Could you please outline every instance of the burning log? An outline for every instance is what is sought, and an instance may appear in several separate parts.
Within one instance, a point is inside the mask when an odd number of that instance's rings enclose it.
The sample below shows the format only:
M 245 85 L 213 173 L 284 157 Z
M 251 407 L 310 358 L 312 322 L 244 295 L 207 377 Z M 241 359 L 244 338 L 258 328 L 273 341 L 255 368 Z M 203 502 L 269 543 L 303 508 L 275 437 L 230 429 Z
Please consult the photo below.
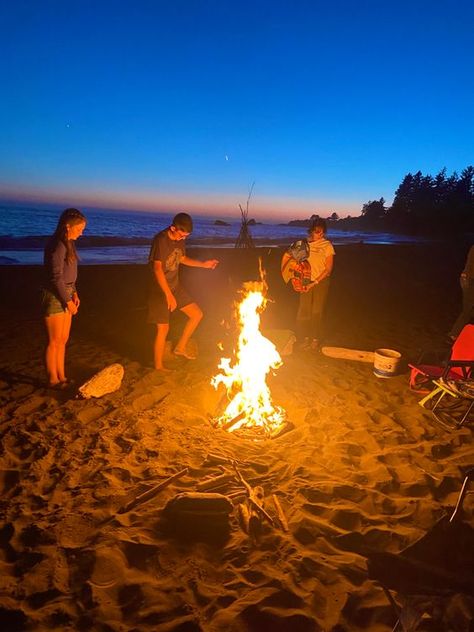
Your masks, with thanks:
M 221 396 L 215 407 L 215 410 L 214 417 L 219 417 L 222 413 L 226 406 L 228 405 L 229 399 L 227 391 L 225 391 Z
M 246 417 L 246 411 L 242 411 L 231 419 L 224 423 L 220 426 L 223 430 L 228 431 L 232 431 L 234 427 L 235 426 L 242 420 Z M 217 421 L 217 424 L 219 424 L 219 421 Z
M 152 488 L 144 492 L 129 502 L 123 507 L 120 508 L 117 513 L 122 514 L 126 513 L 134 509 L 137 505 L 142 504 L 150 500 L 176 480 L 180 478 L 188 473 L 188 468 L 186 467 Z
M 278 519 L 280 523 L 281 527 L 284 532 L 288 532 L 290 530 L 289 529 L 286 517 L 283 511 L 280 503 L 276 495 L 274 494 L 273 493 L 272 498 L 275 507 Z
M 268 433 L 269 438 L 271 439 L 275 439 L 280 437 L 281 436 L 294 429 L 294 427 L 295 427 L 293 423 L 287 420 L 286 419 L 282 425 L 272 430 Z

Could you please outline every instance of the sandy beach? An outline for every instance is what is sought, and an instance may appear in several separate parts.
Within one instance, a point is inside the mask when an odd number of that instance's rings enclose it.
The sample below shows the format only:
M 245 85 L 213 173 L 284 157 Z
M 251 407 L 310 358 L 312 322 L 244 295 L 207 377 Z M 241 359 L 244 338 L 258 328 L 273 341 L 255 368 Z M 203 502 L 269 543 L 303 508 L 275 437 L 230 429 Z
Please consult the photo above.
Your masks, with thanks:
M 327 358 L 322 354 L 295 350 L 269 381 L 274 402 L 285 408 L 293 429 L 276 438 L 226 432 L 211 425 L 221 395 L 209 384 L 222 354 L 217 345 L 229 335 L 222 322 L 229 321 L 241 282 L 258 279 L 258 254 L 267 273 L 270 300 L 262 319 L 263 331 L 291 330 L 298 296 L 283 284 L 278 270 L 282 250 L 268 248 L 255 251 L 198 249 L 192 256 L 221 258 L 217 270 L 186 269 L 183 278 L 206 313 L 195 338 L 198 360 L 171 359 L 172 374 L 154 372 L 151 362 L 152 329 L 144 323 L 148 276 L 144 265 L 81 266 L 79 271 L 80 313 L 75 319 L 68 351 L 69 376 L 79 385 L 108 364 L 120 363 L 126 371 L 120 390 L 97 399 L 79 399 L 71 392 L 52 392 L 45 389 L 41 354 L 46 337 L 38 308 L 42 269 L 34 266 L 0 266 L 0 427 L 1 431 L 0 626 L 4 631 L 89 630 L 96 632 L 253 632 L 360 631 L 389 632 L 396 617 L 379 585 L 368 578 L 365 548 L 397 553 L 423 535 L 454 506 L 466 471 L 474 462 L 471 427 L 448 431 L 440 427 L 417 403 L 421 396 L 409 391 L 407 365 L 426 346 L 443 343 L 461 303 L 458 279 L 468 248 L 453 244 L 371 246 L 362 244 L 338 247 L 327 310 L 325 344 L 371 351 L 384 346 L 402 352 L 400 373 L 389 379 L 376 378 L 371 364 Z M 216 490 L 232 497 L 229 533 L 201 533 L 198 521 L 191 530 L 195 538 L 171 531 L 162 513 L 166 503 L 180 492 L 197 492 L 208 479 L 233 471 L 230 461 L 235 461 L 246 482 L 264 488 L 265 506 L 274 523 L 263 520 L 258 538 L 250 538 L 239 522 L 237 504 L 243 501 L 237 479 Z M 444 630 L 471 630 L 474 600 L 464 599 Z M 132 500 L 187 467 L 186 472 L 149 500 L 121 512 Z M 288 522 L 288 531 L 278 524 L 272 494 L 277 497 Z M 466 502 L 472 513 L 472 494 Z

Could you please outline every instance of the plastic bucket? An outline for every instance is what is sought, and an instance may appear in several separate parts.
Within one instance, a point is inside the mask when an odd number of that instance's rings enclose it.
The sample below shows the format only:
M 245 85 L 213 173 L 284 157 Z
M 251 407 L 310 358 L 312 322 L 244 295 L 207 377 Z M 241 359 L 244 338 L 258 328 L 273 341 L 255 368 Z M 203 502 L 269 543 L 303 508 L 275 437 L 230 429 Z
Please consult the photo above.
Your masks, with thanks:
M 397 351 L 390 349 L 377 349 L 374 353 L 374 374 L 380 378 L 387 378 L 392 377 L 396 374 L 401 358 L 401 354 Z

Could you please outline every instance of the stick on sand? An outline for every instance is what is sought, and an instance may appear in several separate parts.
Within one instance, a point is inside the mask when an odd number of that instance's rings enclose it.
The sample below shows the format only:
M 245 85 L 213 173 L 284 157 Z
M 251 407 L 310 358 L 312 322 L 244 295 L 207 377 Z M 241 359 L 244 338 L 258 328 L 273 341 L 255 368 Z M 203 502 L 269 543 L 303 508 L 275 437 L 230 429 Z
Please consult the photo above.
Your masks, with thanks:
M 277 513 L 278 519 L 282 528 L 283 531 L 288 532 L 289 530 L 287 520 L 277 496 L 274 494 L 271 496 Z
M 150 489 L 144 492 L 119 509 L 117 513 L 119 514 L 123 514 L 128 512 L 135 508 L 137 505 L 142 504 L 148 501 L 158 494 L 161 491 L 175 481 L 188 473 L 188 468 L 186 467 L 162 482 Z

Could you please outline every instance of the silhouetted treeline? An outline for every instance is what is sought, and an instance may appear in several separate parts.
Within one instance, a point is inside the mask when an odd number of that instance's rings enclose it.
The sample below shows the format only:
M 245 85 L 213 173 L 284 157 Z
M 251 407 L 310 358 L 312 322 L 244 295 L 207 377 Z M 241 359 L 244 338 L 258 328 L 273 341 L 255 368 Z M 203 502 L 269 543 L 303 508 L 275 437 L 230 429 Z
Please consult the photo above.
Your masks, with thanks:
M 335 221 L 333 225 L 339 229 L 363 229 L 424 235 L 451 234 L 474 232 L 474 167 L 468 165 L 459 176 L 455 171 L 451 176 L 446 176 L 446 168 L 439 172 L 436 176 L 424 175 L 419 171 L 414 175 L 410 173 L 405 176 L 395 193 L 392 207 L 386 207 L 384 198 L 367 202 L 362 209 L 360 217 L 349 217 Z

